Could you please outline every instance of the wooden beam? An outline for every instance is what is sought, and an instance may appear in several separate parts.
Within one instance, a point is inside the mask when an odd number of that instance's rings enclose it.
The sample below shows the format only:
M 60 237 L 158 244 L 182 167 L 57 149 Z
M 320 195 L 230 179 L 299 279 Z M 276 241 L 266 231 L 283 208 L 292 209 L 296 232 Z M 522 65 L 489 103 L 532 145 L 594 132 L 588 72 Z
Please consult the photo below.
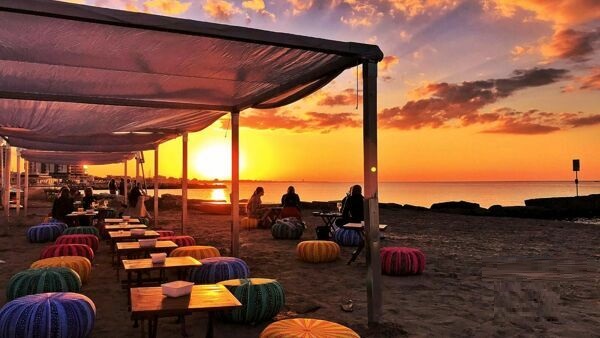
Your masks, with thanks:
M 8 143 L 5 147 L 5 155 L 6 157 L 5 162 L 4 185 L 4 197 L 3 199 L 5 211 L 5 215 L 8 221 L 10 214 L 10 183 L 11 151 L 11 147 Z
M 17 199 L 16 207 L 15 211 L 17 216 L 20 216 L 20 211 L 21 203 L 20 205 L 21 197 L 21 181 L 20 177 L 21 171 L 21 162 L 20 149 L 16 147 L 16 169 L 17 167 L 16 174 L 16 201 Z
M 188 133 L 184 132 L 182 135 L 182 150 L 183 154 L 182 169 L 182 177 L 181 181 L 182 191 L 182 213 L 181 234 L 183 235 L 185 232 L 185 228 L 188 223 Z
M 154 156 L 154 210 L 154 226 L 158 228 L 158 220 L 159 212 L 158 208 L 159 208 L 158 204 L 159 200 L 158 201 L 159 195 L 159 145 L 155 145 Z
M 380 322 L 382 315 L 382 287 L 381 274 L 380 249 L 378 191 L 377 134 L 377 62 L 364 62 L 363 67 L 363 133 L 365 204 L 365 221 L 367 273 L 367 291 L 368 321 L 369 325 L 375 325 Z
M 25 184 L 24 191 L 24 216 L 27 217 L 28 213 L 28 208 L 29 188 L 29 161 L 25 160 L 24 162 L 25 168 L 25 179 L 24 186 Z
M 231 184 L 231 193 L 230 197 L 231 201 L 232 218 L 231 239 L 231 255 L 234 257 L 239 257 L 239 250 L 240 246 L 239 241 L 239 228 L 240 224 L 239 213 L 239 111 L 232 111 L 231 115 L 232 141 L 231 139 L 232 153 L 232 161 Z
M 128 177 L 127 176 L 128 174 L 127 169 L 127 160 L 125 160 L 124 163 L 124 190 L 125 188 L 124 197 L 123 195 L 124 200 L 123 203 L 127 205 L 128 205 L 129 201 L 128 200 L 128 195 L 129 188 L 127 182 Z

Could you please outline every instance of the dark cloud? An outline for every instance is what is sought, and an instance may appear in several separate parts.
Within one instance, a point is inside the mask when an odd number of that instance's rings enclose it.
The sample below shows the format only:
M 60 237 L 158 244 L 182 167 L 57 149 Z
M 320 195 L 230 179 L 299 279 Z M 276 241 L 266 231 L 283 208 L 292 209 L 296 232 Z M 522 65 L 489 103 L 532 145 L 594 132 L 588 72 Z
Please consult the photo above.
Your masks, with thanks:
M 482 118 L 480 109 L 499 100 L 510 96 L 515 92 L 522 89 L 541 86 L 557 82 L 566 78 L 568 71 L 564 69 L 543 68 L 535 68 L 527 70 L 516 70 L 511 77 L 498 79 L 464 82 L 459 84 L 441 83 L 430 84 L 417 90 L 424 98 L 407 102 L 404 106 L 385 109 L 380 114 L 381 126 L 385 128 L 416 129 L 427 127 L 436 128 L 459 121 L 466 125 L 474 123 Z M 489 119 L 492 115 L 482 115 Z
M 572 29 L 568 29 L 557 32 L 553 35 L 552 40 L 549 44 L 542 47 L 542 51 L 547 57 L 554 58 L 570 59 L 571 61 L 582 62 L 587 61 L 594 51 L 596 43 L 600 40 L 600 28 L 593 31 L 586 32 L 582 31 L 577 31 Z
M 351 127 L 360 127 L 362 124 L 359 114 L 349 112 L 337 113 L 307 112 L 301 116 L 288 111 L 282 111 L 278 109 L 270 109 L 268 110 L 257 110 L 247 113 L 240 114 L 240 126 L 243 127 L 264 130 L 286 129 L 298 132 L 317 131 L 324 133 L 337 129 Z M 228 122 L 223 120 L 222 127 L 227 128 Z
M 351 105 L 353 106 L 357 104 L 357 98 L 359 105 L 362 101 L 362 95 L 358 95 L 358 99 L 354 89 L 344 89 L 341 93 L 334 95 L 327 93 L 323 93 L 324 97 L 317 102 L 317 105 L 324 106 L 338 106 Z
M 581 117 L 574 117 L 566 119 L 566 123 L 567 123 L 574 127 L 582 127 L 595 125 L 600 124 L 600 114 L 595 114 L 597 115 L 593 115 Z

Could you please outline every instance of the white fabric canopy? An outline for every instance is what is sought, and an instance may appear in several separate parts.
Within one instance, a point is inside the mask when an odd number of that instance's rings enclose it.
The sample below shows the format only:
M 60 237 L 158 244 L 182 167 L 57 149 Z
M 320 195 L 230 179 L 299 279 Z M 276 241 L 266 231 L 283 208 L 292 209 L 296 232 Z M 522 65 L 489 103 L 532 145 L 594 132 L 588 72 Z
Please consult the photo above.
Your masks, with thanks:
M 48 151 L 24 150 L 21 152 L 21 156 L 25 159 L 32 162 L 52 163 L 59 164 L 99 165 L 117 163 L 121 163 L 124 161 L 133 159 L 136 154 L 131 152 L 109 153 L 85 152 L 70 152 Z

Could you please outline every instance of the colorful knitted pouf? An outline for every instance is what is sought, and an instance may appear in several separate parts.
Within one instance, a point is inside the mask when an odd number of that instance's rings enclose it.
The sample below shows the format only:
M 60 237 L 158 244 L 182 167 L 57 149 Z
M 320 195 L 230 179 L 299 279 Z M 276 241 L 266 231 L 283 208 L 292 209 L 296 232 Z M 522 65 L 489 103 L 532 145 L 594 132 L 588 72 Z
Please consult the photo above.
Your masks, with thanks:
M 40 257 L 40 259 L 63 256 L 81 256 L 93 261 L 94 257 L 94 253 L 91 248 L 87 245 L 83 244 L 55 244 L 47 247 L 42 250 Z
M 296 218 L 284 218 L 276 221 L 273 225 L 271 229 L 272 236 L 276 239 L 291 239 L 296 240 L 301 237 L 304 230 L 304 226 L 301 221 Z
M 355 331 L 339 324 L 323 320 L 304 318 L 296 318 L 294 319 L 288 319 L 275 322 L 266 327 L 261 333 L 259 337 L 263 338 L 320 338 L 361 338 Z
M 338 228 L 334 234 L 334 241 L 342 246 L 351 246 L 355 247 L 360 245 L 362 240 L 361 234 L 359 230 L 355 230 L 342 228 Z
M 297 254 L 299 259 L 306 262 L 318 263 L 325 262 L 330 262 L 334 261 L 338 259 L 340 254 L 340 249 L 339 245 L 331 241 L 312 240 L 300 242 L 297 246 Z
M 57 225 L 61 227 L 64 232 L 64 229 L 68 228 L 68 225 L 65 223 L 59 220 L 53 218 L 49 218 L 48 220 L 40 224 L 40 225 L 49 224 Z
M 240 220 L 240 227 L 243 229 L 256 229 L 258 226 L 258 219 L 254 218 L 245 217 Z
M 190 256 L 198 260 L 201 260 L 206 258 L 217 257 L 221 256 L 219 251 L 215 247 L 209 246 L 185 246 L 183 247 L 179 247 L 173 250 L 168 256 L 175 257 Z
M 55 257 L 47 258 L 36 261 L 31 264 L 30 268 L 37 269 L 37 268 L 56 267 L 65 267 L 73 269 L 79 276 L 82 282 L 82 283 L 86 283 L 91 273 L 91 262 L 87 258 L 78 256 L 61 256 L 59 257 Z
M 51 223 L 44 223 L 39 225 L 31 227 L 27 230 L 27 237 L 30 243 L 41 243 L 54 241 L 58 237 L 60 236 L 63 230 L 60 222 L 55 224 Z
M 94 303 L 87 297 L 80 294 L 68 292 L 58 292 L 56 293 L 45 293 L 25 296 L 16 299 L 4 305 L 0 311 L 0 337 L 6 338 L 29 337 L 83 338 L 89 336 L 94 326 L 96 311 Z
M 170 230 L 155 230 L 159 235 L 161 237 L 167 237 L 174 236 L 174 231 Z
M 243 306 L 229 311 L 224 311 L 220 313 L 221 317 L 230 321 L 242 323 L 254 323 L 272 319 L 276 315 L 277 315 L 285 303 L 285 297 L 283 288 L 278 281 L 272 279 L 254 278 L 248 279 L 236 279 L 224 281 L 217 283 L 223 285 L 241 302 Z
M 94 227 L 90 226 L 80 226 L 76 227 L 71 227 L 64 230 L 62 234 L 65 235 L 80 234 L 84 234 L 93 235 L 97 237 L 101 237 L 100 236 L 99 230 Z
M 158 240 L 168 241 L 166 240 L 173 241 L 179 247 L 192 246 L 196 245 L 196 243 L 194 238 L 190 236 L 167 236 L 165 237 L 159 237 Z
M 7 288 L 6 297 L 8 301 L 27 295 L 49 292 L 79 292 L 81 288 L 81 281 L 79 275 L 73 270 L 69 268 L 59 267 L 51 267 L 53 268 L 34 269 L 30 269 L 22 271 L 12 276 L 8 283 Z
M 426 262 L 424 254 L 419 249 L 404 247 L 386 247 L 380 249 L 381 267 L 383 273 L 389 275 L 413 275 L 422 273 L 424 271 Z
M 196 284 L 213 284 L 222 281 L 232 279 L 248 278 L 250 274 L 249 268 L 243 260 L 233 257 L 212 257 L 201 260 L 202 266 L 192 268 L 188 276 L 188 281 L 194 282 Z
M 84 244 L 89 246 L 95 254 L 97 252 L 99 245 L 99 238 L 93 235 L 79 234 L 75 234 L 73 235 L 62 235 L 56 239 L 55 244 Z

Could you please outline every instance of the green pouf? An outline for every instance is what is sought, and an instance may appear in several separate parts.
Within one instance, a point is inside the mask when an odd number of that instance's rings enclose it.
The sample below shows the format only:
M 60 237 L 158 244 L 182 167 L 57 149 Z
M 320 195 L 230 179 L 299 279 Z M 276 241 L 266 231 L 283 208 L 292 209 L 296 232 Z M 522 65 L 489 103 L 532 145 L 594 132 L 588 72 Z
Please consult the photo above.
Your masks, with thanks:
M 89 226 L 80 226 L 76 227 L 71 227 L 64 230 L 62 234 L 65 235 L 80 234 L 84 234 L 95 235 L 96 237 L 100 237 L 100 235 L 99 231 L 95 227 Z
M 283 288 L 279 282 L 272 279 L 254 278 L 248 279 L 236 279 L 224 281 L 217 283 L 223 285 L 242 303 L 242 307 L 227 311 L 223 311 L 219 314 L 223 319 L 240 323 L 254 323 L 272 319 L 276 315 L 277 315 L 285 303 L 285 296 Z
M 27 295 L 49 292 L 79 292 L 82 284 L 80 277 L 75 271 L 69 268 L 61 267 L 52 267 L 54 268 L 30 269 L 22 271 L 12 276 L 8 283 L 6 296 L 8 301 Z

